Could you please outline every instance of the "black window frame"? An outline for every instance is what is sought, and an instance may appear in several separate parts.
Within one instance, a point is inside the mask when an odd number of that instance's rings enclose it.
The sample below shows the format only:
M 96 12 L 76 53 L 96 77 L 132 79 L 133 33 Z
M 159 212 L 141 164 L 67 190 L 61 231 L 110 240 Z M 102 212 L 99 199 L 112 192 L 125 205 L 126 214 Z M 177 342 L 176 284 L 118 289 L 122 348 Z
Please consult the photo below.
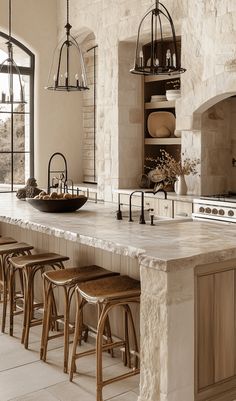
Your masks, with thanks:
M 34 177 L 34 92 L 35 70 L 35 55 L 23 44 L 14 38 L 11 39 L 12 44 L 18 47 L 24 51 L 28 55 L 30 59 L 30 66 L 28 67 L 18 66 L 21 75 L 25 75 L 29 76 L 29 91 L 30 89 L 29 98 L 29 112 L 24 114 L 29 114 L 29 142 L 30 144 L 29 151 L 13 151 L 13 126 L 14 128 L 13 118 L 14 114 L 18 114 L 13 110 L 13 105 L 11 105 L 11 121 L 12 121 L 11 128 L 11 151 L 3 151 L 2 152 L 0 148 L 0 154 L 11 154 L 11 190 L 1 191 L 1 183 L 0 186 L 0 193 L 8 193 L 17 192 L 14 189 L 14 174 L 13 160 L 14 154 L 29 154 L 30 162 L 30 177 Z M 0 36 L 7 40 L 9 39 L 9 36 L 3 32 L 0 31 Z M 7 66 L 3 66 L 1 73 L 7 73 Z M 14 55 L 14 46 L 13 48 L 13 57 Z M 3 110 L 0 114 L 5 113 Z

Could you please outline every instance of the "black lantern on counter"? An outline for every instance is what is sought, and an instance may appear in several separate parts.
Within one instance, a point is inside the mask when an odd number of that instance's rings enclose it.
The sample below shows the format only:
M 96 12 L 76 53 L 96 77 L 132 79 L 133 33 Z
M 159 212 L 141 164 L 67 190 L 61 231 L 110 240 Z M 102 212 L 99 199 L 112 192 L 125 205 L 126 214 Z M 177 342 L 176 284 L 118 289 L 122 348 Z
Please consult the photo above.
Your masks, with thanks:
M 74 37 L 70 33 L 72 27 L 69 22 L 69 0 L 67 0 L 67 22 L 65 26 L 66 32 L 66 38 L 61 41 L 58 45 L 54 52 L 53 60 L 49 74 L 47 87 L 45 89 L 57 91 L 65 91 L 69 92 L 74 91 L 80 91 L 89 89 L 87 85 L 87 79 L 84 61 L 83 57 L 82 52 L 78 43 Z
M 0 73 L 6 74 L 7 81 L 4 87 L 0 87 L 0 104 L 25 104 L 24 82 L 21 76 L 19 68 L 14 60 L 13 55 L 13 49 L 11 32 L 12 24 L 12 4 L 11 0 L 9 0 L 9 28 L 8 41 L 6 42 L 7 50 L 7 58 L 1 63 L 0 68 Z
M 130 70 L 131 73 L 145 75 L 172 75 L 182 73 L 186 71 L 180 64 L 180 52 L 177 46 L 177 41 L 173 21 L 168 11 L 164 5 L 157 0 L 156 0 L 155 5 L 150 10 L 146 12 L 139 25 L 138 32 L 135 55 L 134 68 Z M 151 35 L 145 43 L 141 43 L 141 37 L 144 37 L 148 35 L 142 35 L 148 25 L 151 27 Z M 168 34 L 164 35 L 164 27 L 166 30 Z

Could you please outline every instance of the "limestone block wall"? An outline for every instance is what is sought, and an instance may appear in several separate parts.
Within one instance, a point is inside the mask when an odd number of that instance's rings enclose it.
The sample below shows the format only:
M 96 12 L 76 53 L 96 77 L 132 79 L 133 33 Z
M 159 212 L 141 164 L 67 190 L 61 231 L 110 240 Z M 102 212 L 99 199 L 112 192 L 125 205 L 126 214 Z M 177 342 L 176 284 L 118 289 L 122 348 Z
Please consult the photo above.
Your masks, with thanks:
M 83 150 L 82 155 L 83 153 L 83 181 L 88 182 L 96 182 L 96 172 L 97 168 L 96 163 L 96 149 L 95 150 L 95 161 L 94 158 L 94 147 L 96 148 L 96 132 L 95 131 L 96 117 L 94 114 L 94 105 L 96 108 L 96 99 L 94 103 L 94 93 L 97 77 L 94 80 L 94 72 L 96 72 L 96 67 L 98 59 L 97 54 L 97 49 L 88 51 L 90 49 L 96 45 L 96 40 L 92 32 L 82 43 L 82 48 L 84 52 L 84 58 L 87 75 L 88 84 L 89 90 L 83 91 L 83 141 L 82 146 Z M 96 115 L 96 109 L 95 112 Z
M 118 108 L 118 117 L 119 137 L 118 139 L 119 157 L 118 184 L 120 188 L 128 188 L 137 187 L 138 177 L 142 171 L 143 167 L 143 79 L 135 75 L 131 75 L 129 71 L 133 65 L 133 57 L 135 50 L 135 46 L 133 43 L 121 42 L 119 44 L 119 78 L 118 89 L 119 93 Z
M 71 22 L 74 32 L 83 34 L 87 31 L 94 32 L 98 46 L 98 76 L 97 99 L 97 158 L 98 180 L 98 196 L 108 201 L 112 200 L 112 190 L 121 186 L 136 186 L 137 176 L 142 173 L 142 145 L 141 141 L 142 119 L 140 105 L 142 101 L 140 88 L 142 77 L 132 77 L 128 72 L 133 56 L 131 49 L 135 42 L 139 23 L 147 9 L 154 4 L 153 0 L 70 0 Z M 174 17 L 177 33 L 179 35 L 182 18 L 187 15 L 188 1 L 176 0 L 166 0 L 165 5 Z M 58 0 L 58 28 L 60 37 L 65 17 L 65 0 Z M 131 42 L 131 45 L 123 45 L 123 42 Z M 127 58 L 124 57 L 125 47 L 127 51 Z M 126 101 L 125 107 L 119 108 Z M 127 88 L 127 96 L 124 94 Z
M 201 1 L 188 1 L 187 17 L 183 20 L 182 29 L 182 63 L 187 70 L 182 79 L 181 91 L 182 95 L 177 107 L 177 128 L 182 130 L 197 129 L 199 121 L 199 115 L 219 101 L 230 96 L 236 92 L 236 65 L 235 50 L 236 28 L 236 2 L 233 0 L 226 0 L 222 1 L 214 0 L 203 0 Z
M 199 174 L 195 176 L 187 176 L 186 179 L 189 193 L 207 195 L 219 193 L 225 193 L 229 191 L 236 192 L 236 169 L 233 165 L 233 158 L 236 158 L 236 114 L 235 110 L 236 104 L 236 98 L 231 97 L 220 102 L 211 107 L 201 115 L 199 130 L 185 131 L 182 132 L 182 146 L 183 154 L 187 153 L 188 157 L 200 159 L 201 163 L 199 170 Z
M 202 151 L 202 167 L 201 171 L 202 177 L 201 176 L 202 193 L 207 194 L 222 193 L 227 192 L 230 188 L 230 171 L 232 163 L 231 144 L 231 126 L 230 122 L 231 116 L 231 99 L 227 99 L 213 106 L 205 112 L 203 113 L 202 120 L 202 139 L 201 143 Z
M 102 0 L 71 0 L 71 21 L 74 29 L 77 33 L 94 32 L 98 46 L 98 86 L 97 109 L 97 152 L 98 186 L 99 197 L 109 201 L 112 197 L 113 188 L 134 186 L 136 182 L 138 173 L 142 173 L 142 152 L 141 135 L 143 128 L 142 124 L 141 107 L 142 96 L 140 88 L 142 78 L 129 76 L 128 71 L 132 59 L 131 52 L 135 42 L 139 23 L 146 10 L 153 4 L 153 0 Z M 200 194 L 205 184 L 200 182 L 208 172 L 204 165 L 206 157 L 201 140 L 205 137 L 210 144 L 210 134 L 201 133 L 202 125 L 202 114 L 217 103 L 235 94 L 236 90 L 236 59 L 235 50 L 236 28 L 236 5 L 235 0 L 177 0 L 165 0 L 164 3 L 173 18 L 177 34 L 182 36 L 182 65 L 188 70 L 181 76 L 181 89 L 182 95 L 176 106 L 177 129 L 183 131 L 182 151 L 187 156 L 198 155 L 202 156 L 201 177 L 187 177 L 190 193 Z M 63 26 L 62 22 L 65 15 L 65 2 L 61 0 L 58 3 L 58 27 L 60 32 Z M 219 174 L 215 190 L 222 186 Z M 209 170 L 214 169 L 214 162 L 210 168 L 208 163 Z

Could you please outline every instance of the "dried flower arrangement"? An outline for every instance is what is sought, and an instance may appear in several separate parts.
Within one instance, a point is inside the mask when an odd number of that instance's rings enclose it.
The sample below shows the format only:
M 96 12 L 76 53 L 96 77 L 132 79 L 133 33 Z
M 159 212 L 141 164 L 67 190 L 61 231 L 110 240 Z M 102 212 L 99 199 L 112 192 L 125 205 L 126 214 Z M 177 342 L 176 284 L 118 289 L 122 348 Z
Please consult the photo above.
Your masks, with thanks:
M 166 184 L 174 184 L 178 176 L 183 175 L 190 175 L 188 174 L 196 175 L 198 172 L 197 167 L 201 161 L 198 159 L 183 158 L 178 161 L 166 151 L 162 149 L 161 151 L 161 156 L 156 158 L 148 157 L 147 156 L 146 161 L 152 164 L 152 167 L 148 166 L 144 166 L 148 169 L 152 171 L 149 172 L 149 178 L 154 182 L 163 182 Z

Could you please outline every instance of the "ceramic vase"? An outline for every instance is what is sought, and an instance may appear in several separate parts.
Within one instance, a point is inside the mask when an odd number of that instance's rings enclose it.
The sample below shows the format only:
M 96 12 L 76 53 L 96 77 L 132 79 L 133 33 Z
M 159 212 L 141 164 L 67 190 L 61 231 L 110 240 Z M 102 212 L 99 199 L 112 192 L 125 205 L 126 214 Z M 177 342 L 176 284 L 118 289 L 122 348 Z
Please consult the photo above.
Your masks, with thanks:
M 183 175 L 179 175 L 181 176 L 178 176 L 176 181 L 175 184 L 175 191 L 177 195 L 186 195 L 187 193 L 187 185 L 185 180 L 185 176 Z

